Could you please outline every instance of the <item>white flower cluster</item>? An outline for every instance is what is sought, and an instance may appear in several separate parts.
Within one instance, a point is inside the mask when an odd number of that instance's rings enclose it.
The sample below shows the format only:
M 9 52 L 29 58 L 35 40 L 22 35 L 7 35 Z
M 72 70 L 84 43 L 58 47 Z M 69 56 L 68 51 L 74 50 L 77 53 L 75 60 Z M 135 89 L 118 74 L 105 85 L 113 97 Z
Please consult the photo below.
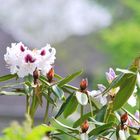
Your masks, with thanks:
M 4 58 L 9 68 L 10 68 L 11 74 L 13 74 L 17 73 L 19 77 L 23 77 L 28 75 L 29 74 L 33 75 L 32 74 L 36 67 L 41 71 L 43 75 L 46 75 L 52 67 L 52 64 L 54 64 L 54 60 L 57 58 L 55 56 L 56 52 L 55 48 L 52 48 L 48 43 L 46 46 L 39 50 L 35 49 L 31 51 L 24 44 L 20 42 L 21 43 L 13 43 L 12 42 L 11 47 L 7 47 L 7 51 L 5 55 L 4 54 Z

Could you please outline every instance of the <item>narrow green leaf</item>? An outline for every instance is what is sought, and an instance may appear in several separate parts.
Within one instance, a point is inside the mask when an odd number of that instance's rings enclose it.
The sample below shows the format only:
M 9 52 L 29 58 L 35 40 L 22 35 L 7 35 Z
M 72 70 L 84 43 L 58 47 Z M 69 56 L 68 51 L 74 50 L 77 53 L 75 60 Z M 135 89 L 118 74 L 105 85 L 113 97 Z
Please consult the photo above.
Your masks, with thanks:
M 78 71 L 78 72 L 72 74 L 63 79 L 59 82 L 58 86 L 61 87 L 66 84 L 68 83 L 77 77 L 82 74 L 82 71 Z
M 75 128 L 73 128 L 62 123 L 54 118 L 53 119 L 56 123 L 62 127 L 74 132 L 78 134 L 79 134 L 79 130 L 78 130 Z
M 7 74 L 9 75 L 1 76 L 0 78 L 0 82 L 4 82 L 5 81 L 10 80 L 17 77 L 17 74 Z
M 82 106 L 87 105 L 88 101 L 88 98 L 86 94 L 84 93 L 82 93 L 78 91 L 76 93 L 77 102 L 78 100 L 79 104 L 84 105 Z
M 50 86 L 50 83 L 48 83 L 45 77 L 41 75 L 39 78 L 40 81 L 47 86 Z
M 13 95 L 20 96 L 25 96 L 26 94 L 22 92 L 14 92 L 10 91 L 12 92 L 8 91 L 10 92 L 6 91 L 0 91 L 0 95 L 4 95 L 13 96 Z
M 99 135 L 107 130 L 112 128 L 114 124 L 115 123 L 110 122 L 112 123 L 110 123 L 97 127 L 91 131 L 89 133 L 89 137 L 94 136 L 92 135 L 96 136 Z
M 52 88 L 52 90 L 56 97 L 60 98 L 58 99 L 63 99 L 64 98 L 64 94 L 63 90 L 56 85 L 53 85 Z
M 126 140 L 140 140 L 140 136 L 136 135 L 132 135 Z
M 67 104 L 65 109 L 63 113 L 65 118 L 66 118 L 76 111 L 78 104 L 77 100 L 75 96 L 73 96 L 69 101 Z
M 66 135 L 71 137 L 72 140 L 73 140 L 72 138 L 73 136 L 74 140 L 78 140 L 80 139 L 70 133 L 65 131 L 61 129 L 58 129 L 56 130 L 62 134 L 66 134 Z M 62 140 L 62 139 L 61 138 L 61 140 Z
M 59 75 L 55 73 L 54 77 L 60 80 L 63 78 Z
M 115 70 L 126 74 L 132 74 L 136 75 L 136 73 L 132 71 L 126 69 L 122 69 L 118 68 Z
M 72 93 L 61 106 L 58 112 L 55 117 L 56 118 L 60 116 L 62 114 L 70 100 L 72 99 L 73 95 Z
M 91 117 L 89 117 L 89 121 L 94 123 L 96 125 L 101 126 L 105 124 L 106 123 L 100 122 Z
M 50 104 L 54 104 L 52 105 L 57 106 L 54 100 L 49 96 L 48 95 L 46 92 L 43 92 L 42 94 Z
M 113 104 L 113 111 L 114 111 L 122 107 L 126 102 L 132 94 L 134 90 L 136 84 L 136 80 L 137 76 L 132 74 L 126 74 L 124 78 L 124 80 L 122 84 L 120 85 L 120 89 L 118 93 L 116 94 Z

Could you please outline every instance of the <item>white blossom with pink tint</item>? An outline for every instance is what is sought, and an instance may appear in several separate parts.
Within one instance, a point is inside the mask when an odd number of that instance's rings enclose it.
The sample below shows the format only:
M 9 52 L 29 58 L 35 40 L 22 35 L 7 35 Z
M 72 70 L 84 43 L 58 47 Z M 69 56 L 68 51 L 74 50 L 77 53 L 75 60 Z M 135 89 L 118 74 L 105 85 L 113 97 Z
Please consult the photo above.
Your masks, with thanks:
M 106 88 L 104 85 L 100 84 L 98 84 L 98 90 L 94 90 L 90 92 L 89 91 L 89 95 L 99 102 L 103 105 L 107 104 L 107 96 L 106 95 L 102 95 L 102 93 Z
M 104 73 L 106 74 L 106 78 L 109 83 L 110 83 L 116 78 L 116 74 L 114 70 L 111 68 L 109 68 L 109 72 Z
M 5 55 L 4 54 L 4 58 L 12 74 L 17 73 L 19 77 L 23 77 L 28 75 L 29 74 L 33 75 L 32 74 L 36 67 L 41 70 L 45 76 L 52 67 L 53 62 L 54 64 L 55 58 L 56 50 L 53 48 L 48 44 L 43 48 L 40 50 L 35 50 L 37 49 L 32 50 L 32 51 L 27 48 L 24 44 L 20 42 L 21 43 L 13 43 L 12 42 L 11 47 L 7 47 L 7 51 Z
M 128 125 L 132 127 L 138 128 L 138 130 L 140 126 L 139 123 L 130 117 L 128 117 Z M 136 110 L 135 115 L 134 113 L 135 119 L 139 120 L 140 118 L 140 114 L 138 110 Z
M 135 107 L 137 103 L 137 97 L 135 93 L 137 92 L 137 87 L 136 85 L 132 94 L 128 100 L 127 102 L 130 106 Z

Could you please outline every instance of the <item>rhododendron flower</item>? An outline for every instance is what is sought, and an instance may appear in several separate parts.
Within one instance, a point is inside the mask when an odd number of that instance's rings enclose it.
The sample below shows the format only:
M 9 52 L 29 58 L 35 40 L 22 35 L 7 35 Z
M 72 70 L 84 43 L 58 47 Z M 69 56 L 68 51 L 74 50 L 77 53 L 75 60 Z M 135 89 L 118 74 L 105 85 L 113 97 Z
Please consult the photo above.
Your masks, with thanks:
M 7 47 L 7 51 L 5 55 L 4 54 L 4 58 L 10 70 L 11 74 L 13 74 L 17 73 L 19 77 L 23 77 L 29 75 L 27 74 L 31 74 L 32 75 L 34 70 L 37 68 L 45 75 L 47 74 L 52 67 L 53 62 L 54 64 L 56 50 L 53 48 L 48 44 L 43 48 L 40 50 L 35 50 L 37 49 L 32 50 L 32 51 L 27 48 L 24 44 L 20 42 L 21 43 L 13 43 L 12 42 L 11 47 Z
M 95 98 L 95 100 L 96 100 L 102 104 L 103 105 L 107 104 L 107 96 L 106 95 L 102 95 L 102 93 L 106 88 L 104 85 L 100 84 L 98 84 L 98 90 L 94 90 L 90 92 L 89 93 L 90 96 Z
M 104 73 L 106 74 L 106 78 L 109 83 L 110 83 L 117 77 L 114 70 L 111 68 L 109 68 L 109 72 Z

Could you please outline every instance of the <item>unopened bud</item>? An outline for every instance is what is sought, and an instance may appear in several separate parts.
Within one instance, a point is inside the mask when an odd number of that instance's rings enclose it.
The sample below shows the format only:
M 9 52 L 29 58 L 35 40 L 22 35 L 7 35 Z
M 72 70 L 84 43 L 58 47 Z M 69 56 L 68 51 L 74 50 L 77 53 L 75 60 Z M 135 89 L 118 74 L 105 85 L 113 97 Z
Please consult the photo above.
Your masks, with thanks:
M 82 81 L 80 83 L 80 88 L 82 91 L 86 90 L 86 89 L 88 85 L 88 80 L 86 79 L 82 79 Z
M 40 70 L 39 70 L 36 68 L 33 73 L 34 83 L 35 84 L 39 83 L 38 82 L 38 80 L 40 76 Z
M 53 82 L 52 81 L 54 77 L 54 69 L 52 67 L 49 72 L 47 74 L 47 78 L 49 82 Z
M 81 126 L 82 133 L 86 133 L 89 128 L 89 125 L 87 120 L 85 120 L 83 124 Z
M 121 118 L 121 123 L 123 123 L 123 124 L 127 122 L 128 118 L 128 114 L 126 113 L 122 115 Z

